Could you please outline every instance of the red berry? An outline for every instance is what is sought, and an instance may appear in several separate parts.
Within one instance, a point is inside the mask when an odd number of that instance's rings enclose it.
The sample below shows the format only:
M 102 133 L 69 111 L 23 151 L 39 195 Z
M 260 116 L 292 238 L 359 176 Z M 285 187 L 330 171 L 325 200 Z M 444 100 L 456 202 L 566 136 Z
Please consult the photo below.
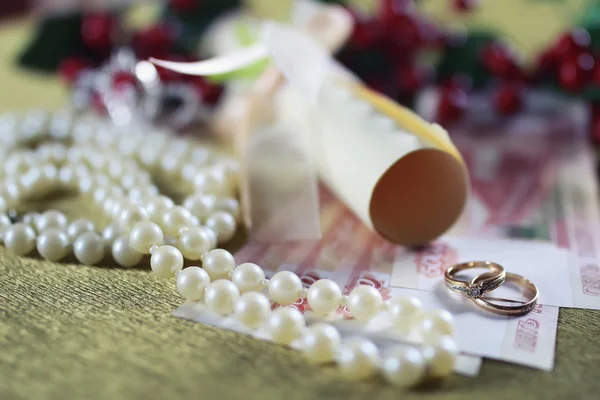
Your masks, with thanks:
M 507 116 L 513 114 L 520 110 L 522 108 L 525 94 L 525 87 L 519 83 L 511 83 L 513 82 L 503 84 L 499 87 L 494 95 L 494 99 L 493 99 L 495 108 L 500 115 Z
M 592 103 L 591 108 L 591 115 L 590 134 L 590 138 L 592 142 L 596 147 L 600 146 L 600 104 L 596 103 Z
M 147 28 L 137 33 L 135 36 L 136 45 L 153 52 L 159 52 L 169 48 L 174 43 L 175 35 L 174 29 L 169 25 L 162 23 L 158 23 Z
M 556 70 L 558 66 L 559 61 L 557 56 L 553 49 L 548 49 L 540 54 L 536 62 L 536 74 L 540 77 L 545 77 L 553 74 Z
M 135 87 L 137 83 L 137 79 L 134 74 L 129 72 L 123 71 L 119 71 L 114 74 L 113 79 L 113 88 L 117 89 L 127 87 Z
M 469 12 L 476 8 L 478 6 L 479 0 L 454 0 L 453 3 L 453 7 L 455 11 L 463 13 L 465 12 Z
M 195 9 L 196 8 L 200 5 L 202 1 L 200 0 L 169 0 L 170 6 L 174 9 L 180 12 L 190 11 Z
M 466 93 L 470 92 L 473 86 L 473 81 L 470 75 L 464 74 L 460 74 L 455 76 L 454 76 L 442 83 L 442 89 L 447 90 L 455 90 L 460 89 Z
M 393 23 L 387 24 L 386 27 L 386 39 L 400 51 L 408 51 L 412 52 L 418 49 L 426 42 L 424 30 L 420 20 L 412 15 L 400 15 L 395 17 Z
M 222 93 L 222 87 L 218 85 L 208 82 L 205 78 L 197 76 L 190 79 L 190 83 L 194 86 L 199 96 L 205 104 L 214 105 L 219 99 Z
M 83 20 L 81 28 L 81 33 L 83 41 L 88 47 L 98 50 L 104 50 L 109 49 L 112 45 L 117 26 L 117 20 L 115 16 L 109 13 L 99 12 L 86 15 Z
M 596 58 L 593 74 L 593 80 L 596 85 L 600 85 L 600 63 Z
M 83 58 L 77 57 L 70 57 L 63 60 L 60 64 L 58 69 L 58 73 L 61 78 L 68 84 L 73 84 L 76 80 L 81 72 L 86 69 L 91 67 L 91 63 L 87 60 Z
M 594 67 L 594 59 L 590 54 L 584 53 L 573 58 L 565 60 L 560 64 L 558 72 L 558 79 L 561 86 L 565 89 L 571 91 L 581 91 L 591 80 Z
M 418 66 L 414 65 L 407 65 L 399 68 L 397 75 L 398 88 L 403 92 L 407 92 L 412 94 L 416 92 L 429 82 L 431 75 L 432 75 L 430 70 Z
M 389 21 L 395 19 L 397 16 L 402 15 L 412 14 L 414 10 L 414 5 L 413 0 L 381 0 L 379 7 L 379 17 L 384 21 Z
M 505 79 L 513 79 L 518 78 L 522 75 L 518 66 L 513 52 L 505 45 L 499 42 L 494 42 L 484 47 L 482 54 L 482 61 L 485 67 L 493 74 L 497 77 Z
M 436 120 L 442 124 L 448 124 L 453 122 L 462 117 L 467 107 L 468 103 L 467 95 L 463 90 L 457 89 L 448 89 L 442 91 L 438 106 Z
M 555 56 L 561 61 L 568 57 L 571 57 L 582 52 L 589 50 L 590 43 L 591 39 L 588 31 L 582 28 L 577 28 L 572 31 L 563 34 L 556 43 L 554 47 Z
M 378 41 L 384 36 L 383 26 L 377 21 L 367 21 L 361 22 L 355 24 L 353 32 L 350 41 L 351 44 L 356 46 L 360 48 L 367 48 L 373 45 Z

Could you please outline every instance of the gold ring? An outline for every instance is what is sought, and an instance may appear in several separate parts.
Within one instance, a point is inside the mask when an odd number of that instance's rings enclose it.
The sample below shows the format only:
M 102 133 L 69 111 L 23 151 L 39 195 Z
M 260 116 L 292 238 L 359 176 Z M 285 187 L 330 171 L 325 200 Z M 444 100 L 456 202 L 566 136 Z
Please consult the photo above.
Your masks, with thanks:
M 523 288 L 529 291 L 530 297 L 528 300 L 524 302 L 510 299 L 498 299 L 482 297 L 471 299 L 476 305 L 483 309 L 496 314 L 512 316 L 518 316 L 526 314 L 532 310 L 536 306 L 539 293 L 537 286 L 529 280 L 519 275 L 511 273 L 506 273 L 505 277 L 505 281 L 514 283 Z M 519 306 L 513 306 L 501 305 L 493 303 L 489 300 L 496 300 L 505 301 L 513 303 L 519 303 Z M 473 284 L 477 284 L 481 276 L 477 276 L 470 282 Z
M 479 298 L 486 292 L 494 290 L 504 283 L 506 274 L 504 268 L 499 264 L 489 261 L 474 261 L 454 265 L 446 269 L 444 277 L 446 285 L 450 290 L 463 294 L 471 298 Z M 474 268 L 483 268 L 492 270 L 490 272 L 480 275 L 470 282 L 456 279 L 453 277 L 458 273 L 465 270 Z

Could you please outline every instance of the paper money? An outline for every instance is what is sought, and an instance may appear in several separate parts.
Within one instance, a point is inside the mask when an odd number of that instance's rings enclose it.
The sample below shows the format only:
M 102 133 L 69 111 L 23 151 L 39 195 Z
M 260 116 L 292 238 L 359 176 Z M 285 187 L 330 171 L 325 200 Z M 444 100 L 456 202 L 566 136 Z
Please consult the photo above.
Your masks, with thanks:
M 468 165 L 471 177 L 472 195 L 464 214 L 451 233 L 474 237 L 507 237 L 548 241 L 569 250 L 569 275 L 570 289 L 575 307 L 597 308 L 600 303 L 600 265 L 598 261 L 600 219 L 598 215 L 598 191 L 595 164 L 596 156 L 585 139 L 589 117 L 584 104 L 568 100 L 542 92 L 532 92 L 527 100 L 525 111 L 510 119 L 499 119 L 493 110 L 493 106 L 485 96 L 472 98 L 476 110 L 469 114 L 461 124 L 452 128 L 452 137 Z M 418 112 L 429 119 L 434 115 L 438 94 L 434 89 L 421 92 L 417 107 Z
M 577 281 L 573 287 L 571 280 L 571 271 L 573 256 L 567 249 L 561 249 L 550 243 L 501 239 L 479 239 L 459 237 L 446 237 L 419 251 L 400 250 L 395 260 L 392 281 L 392 287 L 405 287 L 432 291 L 439 285 L 446 269 L 457 262 L 489 260 L 499 263 L 509 271 L 525 277 L 536 284 L 540 292 L 538 303 L 546 305 L 568 307 L 600 309 L 600 296 L 590 296 L 582 302 L 577 290 L 585 281 Z

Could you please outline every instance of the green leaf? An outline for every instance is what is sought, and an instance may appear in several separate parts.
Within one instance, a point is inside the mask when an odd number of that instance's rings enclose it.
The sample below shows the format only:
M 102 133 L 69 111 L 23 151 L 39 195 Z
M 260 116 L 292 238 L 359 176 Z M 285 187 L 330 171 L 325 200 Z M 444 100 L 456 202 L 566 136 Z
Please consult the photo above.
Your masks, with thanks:
M 477 87 L 484 86 L 491 76 L 480 61 L 480 55 L 484 47 L 496 39 L 496 35 L 490 32 L 484 31 L 474 31 L 469 33 L 465 41 L 460 45 L 448 48 L 442 55 L 439 62 L 437 71 L 440 79 L 444 80 L 452 77 L 458 74 L 468 74 L 473 80 L 473 84 Z
M 205 78 L 212 82 L 221 84 L 236 79 L 246 79 L 250 80 L 258 78 L 264 71 L 270 63 L 270 59 L 263 59 L 253 64 L 236 71 L 224 74 L 208 76 Z M 242 47 L 247 47 L 256 43 L 258 39 L 258 35 L 246 21 L 238 21 L 233 25 L 234 32 L 234 36 L 238 41 Z
M 582 7 L 583 12 L 581 14 L 581 18 L 579 19 L 578 26 L 585 28 L 589 32 L 591 40 L 591 46 L 594 52 L 600 51 L 600 2 L 596 1 L 591 1 L 584 7 Z
M 241 6 L 241 0 L 204 0 L 197 9 L 182 13 L 167 6 L 164 8 L 162 18 L 168 21 L 176 21 L 181 25 L 182 31 L 178 43 L 180 47 L 190 54 L 197 54 L 198 43 L 202 35 L 214 20 L 225 13 Z
M 594 26 L 600 24 L 600 2 L 596 0 L 590 0 L 585 6 L 581 7 L 580 17 L 577 23 L 578 25 L 583 27 Z
M 44 19 L 40 22 L 29 43 L 19 56 L 17 61 L 20 66 L 46 72 L 52 72 L 56 70 L 63 59 L 70 56 L 79 55 L 86 55 L 86 49 L 81 38 L 81 33 L 82 15 L 79 13 L 71 13 L 67 14 L 52 15 Z

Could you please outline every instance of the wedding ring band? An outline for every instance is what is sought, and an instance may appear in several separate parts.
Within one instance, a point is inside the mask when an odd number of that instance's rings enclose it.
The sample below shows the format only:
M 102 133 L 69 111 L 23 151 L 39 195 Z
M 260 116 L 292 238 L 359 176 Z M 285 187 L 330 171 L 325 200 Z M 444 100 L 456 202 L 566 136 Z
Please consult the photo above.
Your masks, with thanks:
M 504 268 L 499 264 L 489 261 L 474 261 L 464 263 L 456 264 L 446 269 L 444 276 L 446 285 L 450 290 L 467 296 L 471 298 L 479 298 L 485 293 L 494 290 L 504 283 L 506 274 Z M 482 274 L 470 281 L 466 281 L 454 279 L 455 275 L 462 271 L 474 268 L 482 268 L 491 270 L 491 272 Z
M 511 282 L 524 289 L 530 292 L 530 299 L 525 302 L 515 301 L 516 300 L 497 299 L 500 300 L 521 303 L 517 306 L 510 306 L 493 303 L 484 297 L 472 298 L 471 299 L 476 305 L 485 310 L 499 315 L 518 316 L 526 314 L 532 310 L 536 306 L 539 293 L 537 286 L 526 278 L 512 273 L 505 273 L 505 282 Z M 477 284 L 481 276 L 477 276 L 470 282 L 473 284 Z

